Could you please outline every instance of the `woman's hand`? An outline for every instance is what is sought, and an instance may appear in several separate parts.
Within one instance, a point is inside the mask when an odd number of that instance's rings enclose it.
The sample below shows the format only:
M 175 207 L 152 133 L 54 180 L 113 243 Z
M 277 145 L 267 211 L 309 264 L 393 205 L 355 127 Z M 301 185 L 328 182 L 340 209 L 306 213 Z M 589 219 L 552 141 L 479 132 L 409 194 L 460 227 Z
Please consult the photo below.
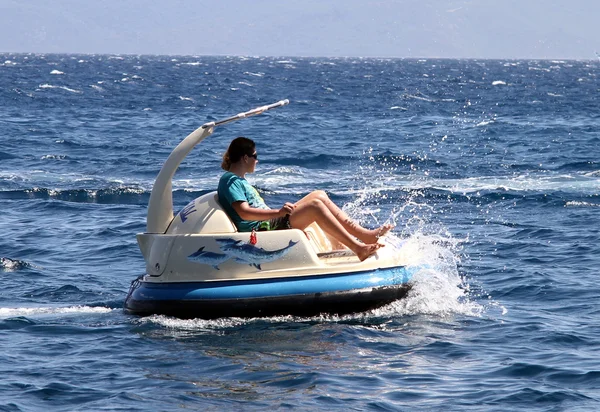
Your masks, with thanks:
M 239 216 L 244 220 L 253 220 L 262 221 L 284 216 L 292 213 L 296 207 L 295 204 L 287 202 L 279 210 L 275 209 L 263 209 L 250 207 L 248 202 L 236 201 L 231 204 L 232 207 Z
M 286 202 L 279 210 L 279 216 L 282 217 L 291 214 L 295 208 L 296 207 L 295 204 L 288 202 Z

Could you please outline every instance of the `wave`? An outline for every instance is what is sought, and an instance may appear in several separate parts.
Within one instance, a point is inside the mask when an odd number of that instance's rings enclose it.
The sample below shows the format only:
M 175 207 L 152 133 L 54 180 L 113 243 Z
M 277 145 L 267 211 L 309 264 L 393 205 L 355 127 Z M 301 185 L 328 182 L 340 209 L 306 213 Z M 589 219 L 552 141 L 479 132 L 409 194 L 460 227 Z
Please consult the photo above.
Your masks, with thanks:
M 436 190 L 458 194 L 478 194 L 490 192 L 509 195 L 512 193 L 518 196 L 528 193 L 536 193 L 549 194 L 557 192 L 597 193 L 600 184 L 600 180 L 581 175 L 556 175 L 552 176 L 544 175 L 515 175 L 517 176 L 494 177 L 495 176 L 451 179 L 443 179 L 415 178 L 411 176 L 401 177 L 386 181 L 387 189 L 401 187 L 406 190 Z M 385 189 L 379 186 L 379 190 Z
M 135 186 L 133 187 L 106 188 L 96 189 L 54 189 L 33 187 L 35 188 L 8 190 L 0 190 L 0 199 L 7 199 L 16 200 L 27 199 L 58 200 L 66 202 L 83 203 L 112 204 L 124 204 L 147 205 L 152 191 Z M 204 189 L 192 189 L 184 188 L 173 190 L 173 197 L 175 204 L 184 204 L 198 197 L 216 190 L 216 183 L 214 188 Z
M 84 146 L 80 143 L 75 142 L 70 140 L 64 139 L 58 139 L 60 140 L 55 140 L 54 143 L 63 144 L 67 146 L 77 147 L 81 147 Z
M 353 202 L 345 205 L 344 210 L 356 219 L 363 215 L 366 219 L 379 212 L 379 208 L 369 211 L 370 207 L 386 204 L 402 205 L 398 212 L 394 213 L 393 218 L 403 212 L 406 208 L 413 209 L 421 214 L 429 215 L 440 204 L 475 204 L 479 206 L 500 203 L 513 203 L 517 200 L 521 206 L 526 204 L 559 207 L 564 207 L 567 201 L 563 193 L 555 195 L 543 193 L 522 193 L 499 190 L 489 190 L 472 193 L 459 193 L 433 188 L 408 189 L 406 188 L 392 189 L 384 187 L 349 191 L 331 192 L 331 197 L 342 196 L 346 199 L 350 196 L 355 196 L 361 203 L 355 210 L 351 210 Z
M 433 102 L 436 100 L 420 95 L 411 95 L 409 94 L 404 96 L 405 98 L 410 99 L 420 100 L 422 101 Z
M 104 188 L 105 189 L 55 189 L 41 188 L 33 187 L 35 188 L 25 189 L 0 191 L 0 199 L 53 199 L 71 202 L 86 203 L 117 204 L 147 204 L 149 198 L 150 192 L 146 190 L 136 187 Z
M 53 154 L 47 154 L 49 155 L 44 155 L 40 157 L 40 160 L 68 160 L 70 159 L 69 156 L 65 155 Z
M 25 317 L 29 317 L 37 315 L 72 314 L 101 313 L 109 313 L 115 310 L 107 307 L 97 307 L 81 305 L 74 305 L 76 306 L 60 307 L 24 307 L 14 308 L 0 307 L 0 318 Z
M 28 262 L 21 260 L 13 259 L 6 257 L 0 257 L 0 270 L 5 271 L 16 271 L 20 270 L 35 267 Z
M 344 209 L 356 218 L 363 214 L 364 210 L 381 204 L 408 205 L 416 201 L 423 207 L 435 207 L 439 204 L 467 204 L 486 205 L 499 203 L 506 204 L 517 202 L 522 206 L 527 205 L 559 208 L 568 207 L 592 207 L 593 203 L 600 201 L 599 187 L 600 181 L 585 181 L 588 179 L 580 179 L 579 183 L 574 183 L 572 178 L 561 181 L 548 181 L 532 178 L 524 181 L 507 178 L 419 179 L 409 176 L 388 176 L 387 178 L 374 181 L 367 180 L 352 189 L 352 184 L 341 184 L 339 190 L 336 186 L 326 189 L 337 202 L 358 202 L 361 206 L 354 211 L 346 210 L 349 206 L 345 204 Z M 572 202 L 588 202 L 586 204 Z
M 490 119 L 490 120 L 481 121 L 480 123 L 476 124 L 476 127 L 480 127 L 489 125 L 493 123 L 495 123 L 495 121 L 494 119 Z
M 565 207 L 590 207 L 594 208 L 595 207 L 600 207 L 600 203 L 593 203 L 582 201 L 570 201 L 566 202 Z
M 298 175 L 302 176 L 304 175 L 303 171 L 299 168 L 289 167 L 279 167 L 265 172 L 261 174 L 262 176 L 271 175 L 287 174 L 288 175 L 292 174 L 293 175 Z
M 411 99 L 429 102 L 435 103 L 444 102 L 456 102 L 456 99 L 450 98 L 436 98 L 430 97 L 422 93 L 419 93 L 415 94 L 407 94 L 402 97 L 406 99 Z
M 57 298 L 62 298 L 72 296 L 80 296 L 87 293 L 74 285 L 67 284 L 56 288 L 49 287 L 45 287 L 28 294 L 29 297 L 44 298 L 50 297 Z
M 349 176 L 340 180 L 338 172 L 326 170 L 326 164 L 345 162 L 341 156 L 319 155 L 304 161 L 293 158 L 277 160 L 279 164 L 289 162 L 289 166 L 282 166 L 254 175 L 251 180 L 254 185 L 270 193 L 302 194 L 320 185 L 334 195 L 342 196 L 368 194 L 384 194 L 388 197 L 395 198 L 418 195 L 433 199 L 451 199 L 455 201 L 471 201 L 475 199 L 500 200 L 521 199 L 553 202 L 579 201 L 578 196 L 596 196 L 600 187 L 600 176 L 591 176 L 571 174 L 550 176 L 529 174 L 499 177 L 443 178 L 416 176 L 409 171 L 405 174 L 396 172 L 390 175 L 364 176 Z M 110 187 L 61 189 L 38 187 L 0 190 L 0 199 L 49 199 L 80 203 L 119 204 L 148 204 L 152 185 L 124 185 L 120 182 L 108 182 Z M 186 202 L 215 190 L 217 181 L 212 182 L 184 179 L 174 182 L 173 196 L 175 203 Z M 419 161 L 429 165 L 444 166 L 435 160 L 398 157 L 394 159 L 382 156 L 380 162 L 396 169 L 401 165 L 409 167 Z M 29 179 L 10 175 L 2 178 L 13 186 L 15 182 L 26 183 Z M 96 181 L 83 179 L 86 185 Z M 314 172 L 322 166 L 324 171 Z
M 57 86 L 49 84 L 43 84 L 39 86 L 39 89 L 60 89 L 73 93 L 81 94 L 83 92 L 79 90 L 69 88 L 65 86 Z

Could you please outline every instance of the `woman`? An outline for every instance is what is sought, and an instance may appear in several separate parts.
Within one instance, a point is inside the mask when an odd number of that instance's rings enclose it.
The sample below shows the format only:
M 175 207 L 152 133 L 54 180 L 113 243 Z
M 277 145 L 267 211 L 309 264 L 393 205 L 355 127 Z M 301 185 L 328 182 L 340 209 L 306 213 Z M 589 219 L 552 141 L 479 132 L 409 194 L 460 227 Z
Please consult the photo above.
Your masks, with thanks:
M 254 187 L 249 184 L 245 178 L 245 174 L 254 172 L 258 159 L 255 144 L 252 140 L 244 137 L 238 137 L 232 141 L 227 151 L 223 157 L 222 168 L 226 171 L 219 181 L 218 192 L 219 201 L 238 229 L 242 232 L 256 230 L 274 230 L 294 228 L 303 230 L 311 224 L 315 222 L 327 233 L 345 245 L 357 255 L 361 261 L 373 254 L 381 245 L 376 241 L 391 229 L 392 225 L 385 225 L 373 230 L 365 229 L 355 222 L 344 212 L 332 202 L 324 191 L 315 191 L 306 196 L 296 203 L 286 203 L 279 209 L 270 209 L 265 203 Z

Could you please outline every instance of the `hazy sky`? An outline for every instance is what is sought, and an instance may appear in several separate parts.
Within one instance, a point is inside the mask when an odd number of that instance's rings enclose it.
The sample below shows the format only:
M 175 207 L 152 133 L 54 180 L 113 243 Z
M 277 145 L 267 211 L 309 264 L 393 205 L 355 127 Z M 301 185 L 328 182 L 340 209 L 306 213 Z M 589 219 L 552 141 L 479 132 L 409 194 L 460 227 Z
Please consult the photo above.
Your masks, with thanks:
M 99 0 L 0 0 L 0 52 L 86 53 L 204 55 L 438 57 L 586 59 L 596 59 L 595 52 L 600 52 L 600 0 L 316 0 Z

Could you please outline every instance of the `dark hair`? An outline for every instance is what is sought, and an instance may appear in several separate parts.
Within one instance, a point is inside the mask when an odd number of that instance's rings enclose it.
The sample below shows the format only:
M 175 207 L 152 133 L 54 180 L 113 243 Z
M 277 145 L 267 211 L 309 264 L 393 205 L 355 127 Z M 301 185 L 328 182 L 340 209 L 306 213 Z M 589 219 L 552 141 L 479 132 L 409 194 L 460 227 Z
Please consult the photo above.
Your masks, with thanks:
M 224 153 L 222 162 L 221 166 L 224 170 L 229 171 L 231 164 L 237 162 L 245 155 L 252 155 L 255 151 L 255 145 L 254 141 L 245 137 L 236 137 L 230 144 L 228 150 Z

